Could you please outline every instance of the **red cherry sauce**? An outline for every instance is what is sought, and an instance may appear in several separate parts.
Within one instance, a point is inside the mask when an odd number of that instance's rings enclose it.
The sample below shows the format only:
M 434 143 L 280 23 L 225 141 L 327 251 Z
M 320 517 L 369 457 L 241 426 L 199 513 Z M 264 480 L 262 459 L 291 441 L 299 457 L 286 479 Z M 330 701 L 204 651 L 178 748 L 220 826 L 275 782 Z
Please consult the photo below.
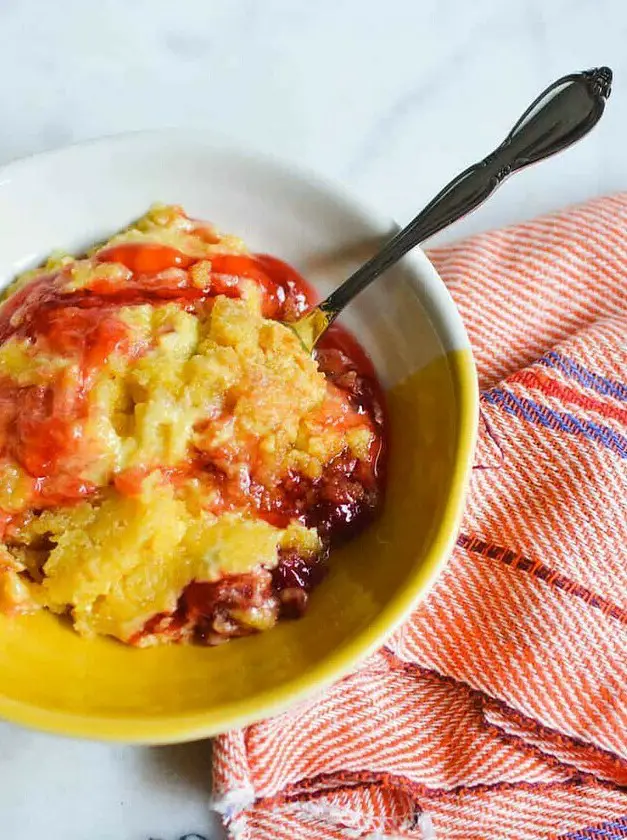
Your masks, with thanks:
M 190 271 L 197 260 L 167 245 L 127 242 L 97 253 L 95 262 L 121 264 L 129 273 L 123 282 L 100 278 L 87 287 L 72 290 L 70 267 L 42 276 L 16 292 L 0 307 L 0 345 L 13 336 L 25 340 L 33 353 L 46 352 L 68 357 L 78 375 L 62 371 L 47 385 L 19 385 L 11 378 L 0 379 L 0 460 L 16 462 L 33 480 L 29 510 L 72 503 L 99 491 L 76 477 L 76 470 L 68 466 L 81 446 L 89 392 L 95 374 L 114 351 L 136 357 L 148 350 L 118 316 L 119 307 L 174 302 L 192 313 L 216 295 L 241 296 L 243 280 L 253 280 L 263 291 L 263 315 L 288 322 L 297 319 L 316 301 L 312 289 L 294 269 L 274 256 L 218 254 L 211 256 L 211 270 L 202 289 L 193 282 Z M 322 556 L 308 559 L 291 552 L 283 553 L 275 570 L 255 582 L 250 575 L 227 577 L 216 583 L 193 583 L 183 592 L 175 615 L 154 617 L 138 637 L 158 629 L 175 637 L 192 623 L 201 642 L 250 632 L 231 617 L 231 609 L 273 604 L 280 615 L 293 616 L 303 613 L 309 593 L 324 576 L 327 550 L 363 529 L 380 507 L 385 477 L 385 412 L 383 395 L 370 360 L 355 338 L 336 324 L 324 336 L 315 352 L 319 367 L 336 387 L 342 390 L 358 413 L 369 418 L 373 439 L 368 460 L 361 461 L 344 452 L 327 465 L 315 481 L 293 472 L 271 490 L 256 482 L 253 468 L 247 488 L 229 482 L 219 464 L 195 459 L 173 470 L 163 470 L 164 480 L 181 481 L 198 472 L 220 490 L 217 513 L 233 507 L 250 511 L 283 528 L 294 519 L 319 530 L 325 547 Z M 134 495 L 147 471 L 139 467 L 115 477 L 118 492 Z M 8 522 L 15 512 L 0 512 Z

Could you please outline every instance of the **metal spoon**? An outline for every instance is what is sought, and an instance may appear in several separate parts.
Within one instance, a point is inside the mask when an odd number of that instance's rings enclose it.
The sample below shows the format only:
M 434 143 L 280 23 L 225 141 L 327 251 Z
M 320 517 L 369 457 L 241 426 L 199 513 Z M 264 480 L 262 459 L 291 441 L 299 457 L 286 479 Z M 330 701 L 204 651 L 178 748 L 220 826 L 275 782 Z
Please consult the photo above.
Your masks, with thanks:
M 349 302 L 381 274 L 393 265 L 418 244 L 451 224 L 483 203 L 510 174 L 565 149 L 590 131 L 599 120 L 611 91 L 612 71 L 606 66 L 562 77 L 549 86 L 528 108 L 499 147 L 480 162 L 470 167 L 455 178 L 403 229 L 327 298 L 297 321 L 288 324 L 297 334 L 307 351 L 311 352 L 322 335 Z

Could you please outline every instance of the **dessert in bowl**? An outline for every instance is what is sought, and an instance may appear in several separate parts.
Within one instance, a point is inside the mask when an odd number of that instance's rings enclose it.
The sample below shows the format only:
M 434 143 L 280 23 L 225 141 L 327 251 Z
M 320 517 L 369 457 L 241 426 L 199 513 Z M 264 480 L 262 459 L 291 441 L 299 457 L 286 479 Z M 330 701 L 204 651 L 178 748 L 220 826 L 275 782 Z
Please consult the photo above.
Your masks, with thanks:
M 389 233 L 389 226 L 333 187 L 269 160 L 217 147 L 203 132 L 158 132 L 104 140 L 10 164 L 0 176 L 0 274 L 8 291 L 0 312 L 0 424 L 3 434 L 0 716 L 42 729 L 87 737 L 153 743 L 202 737 L 273 713 L 345 673 L 389 634 L 426 592 L 452 549 L 472 459 L 477 409 L 474 367 L 463 324 L 440 279 L 422 252 L 405 259 L 349 307 L 344 321 L 363 349 L 342 329 L 331 333 L 314 358 L 308 358 L 287 326 L 314 295 L 324 296 Z M 187 210 L 159 207 L 138 223 L 133 221 L 156 199 L 176 202 Z M 82 257 L 52 256 L 58 246 Z
M 250 254 L 241 241 L 187 215 L 179 206 L 156 206 L 135 223 L 79 258 L 57 253 L 40 268 L 24 273 L 7 291 L 0 307 L 0 608 L 6 615 L 28 615 L 44 607 L 68 619 L 82 636 L 108 635 L 138 647 L 174 642 L 216 644 L 273 627 L 280 617 L 296 617 L 305 610 L 310 590 L 323 578 L 330 547 L 358 532 L 375 514 L 382 501 L 385 451 L 383 394 L 365 354 L 348 333 L 333 327 L 311 357 L 284 321 L 296 320 L 312 301 L 312 292 L 298 273 L 276 258 Z

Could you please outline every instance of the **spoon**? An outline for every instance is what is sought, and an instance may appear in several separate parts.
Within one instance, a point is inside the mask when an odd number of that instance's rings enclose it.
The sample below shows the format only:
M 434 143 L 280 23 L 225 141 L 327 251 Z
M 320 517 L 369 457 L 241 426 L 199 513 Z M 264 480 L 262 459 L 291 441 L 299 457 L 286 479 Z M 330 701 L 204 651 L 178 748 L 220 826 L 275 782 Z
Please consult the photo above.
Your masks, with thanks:
M 380 251 L 356 271 L 322 302 L 296 321 L 288 324 L 295 332 L 309 354 L 320 338 L 350 301 L 378 277 L 418 244 L 451 224 L 483 203 L 510 174 L 565 149 L 587 134 L 599 120 L 611 91 L 612 71 L 606 66 L 562 77 L 549 86 L 527 109 L 498 148 L 481 161 L 471 166 L 447 184 L 425 208 L 403 229 L 390 239 Z

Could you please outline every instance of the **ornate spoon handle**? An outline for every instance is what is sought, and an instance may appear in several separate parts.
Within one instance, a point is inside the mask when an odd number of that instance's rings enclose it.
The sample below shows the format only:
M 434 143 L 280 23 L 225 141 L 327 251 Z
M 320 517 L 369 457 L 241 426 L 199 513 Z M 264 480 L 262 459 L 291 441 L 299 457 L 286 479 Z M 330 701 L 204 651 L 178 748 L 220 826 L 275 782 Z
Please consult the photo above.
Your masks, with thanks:
M 414 247 L 476 208 L 512 173 L 563 150 L 588 133 L 600 119 L 611 90 L 612 72 L 607 66 L 562 77 L 552 84 L 529 106 L 500 146 L 485 158 L 457 176 L 402 230 L 391 239 L 380 251 L 353 274 L 318 307 L 318 321 L 323 332 L 352 298 Z M 313 337 L 313 344 L 322 332 Z

